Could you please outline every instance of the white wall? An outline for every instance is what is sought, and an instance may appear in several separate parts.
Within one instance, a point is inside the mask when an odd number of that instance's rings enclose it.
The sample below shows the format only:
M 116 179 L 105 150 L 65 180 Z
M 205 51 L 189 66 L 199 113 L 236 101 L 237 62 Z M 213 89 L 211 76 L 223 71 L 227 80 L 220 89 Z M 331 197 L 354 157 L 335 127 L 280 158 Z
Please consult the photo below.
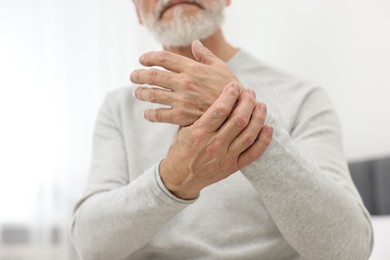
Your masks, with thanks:
M 331 96 L 341 119 L 344 133 L 344 140 L 347 157 L 352 160 L 380 156 L 390 155 L 390 69 L 390 0 L 281 0 L 265 1 L 233 0 L 232 6 L 228 9 L 225 27 L 228 38 L 235 44 L 249 50 L 260 58 L 267 62 L 280 67 L 301 77 L 318 83 L 324 87 Z

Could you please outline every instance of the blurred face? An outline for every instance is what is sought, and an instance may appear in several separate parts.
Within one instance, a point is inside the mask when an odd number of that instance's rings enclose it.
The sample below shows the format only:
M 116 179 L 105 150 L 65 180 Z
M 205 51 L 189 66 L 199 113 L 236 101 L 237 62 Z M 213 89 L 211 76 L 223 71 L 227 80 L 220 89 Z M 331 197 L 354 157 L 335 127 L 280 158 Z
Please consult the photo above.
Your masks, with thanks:
M 136 5 L 140 20 L 163 46 L 188 46 L 193 41 L 197 39 L 201 40 L 210 36 L 221 26 L 223 19 L 223 10 L 230 1 L 224 0 L 135 0 Z

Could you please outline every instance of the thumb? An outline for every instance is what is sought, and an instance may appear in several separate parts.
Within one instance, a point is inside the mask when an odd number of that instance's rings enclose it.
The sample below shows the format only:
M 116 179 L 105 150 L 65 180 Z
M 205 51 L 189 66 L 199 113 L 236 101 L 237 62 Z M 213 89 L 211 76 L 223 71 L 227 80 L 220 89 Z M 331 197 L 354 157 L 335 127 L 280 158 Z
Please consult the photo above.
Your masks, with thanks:
M 220 62 L 220 59 L 216 56 L 198 40 L 196 40 L 192 42 L 192 51 L 193 55 L 197 61 L 203 64 L 210 65 L 215 63 Z

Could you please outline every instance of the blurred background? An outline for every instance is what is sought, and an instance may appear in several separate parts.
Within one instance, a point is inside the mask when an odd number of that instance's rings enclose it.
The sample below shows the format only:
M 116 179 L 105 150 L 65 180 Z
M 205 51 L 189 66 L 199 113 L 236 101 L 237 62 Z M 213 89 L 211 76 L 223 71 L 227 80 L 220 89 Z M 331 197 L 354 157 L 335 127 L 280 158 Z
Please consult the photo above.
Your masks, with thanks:
M 132 70 L 139 67 L 136 60 L 144 52 L 161 48 L 138 23 L 130 0 L 0 0 L 0 237 L 0 260 L 78 260 L 69 243 L 69 226 L 72 208 L 82 191 L 88 172 L 91 158 L 92 132 L 97 113 L 106 93 L 119 87 L 130 86 L 128 76 Z M 390 249 L 385 245 L 390 235 L 389 195 L 385 193 L 390 185 L 390 165 L 387 159 L 390 155 L 390 0 L 257 0 L 232 0 L 232 4 L 227 10 L 224 28 L 226 36 L 231 43 L 254 54 L 265 62 L 308 80 L 319 83 L 329 93 L 339 114 L 343 128 L 345 152 L 359 183 L 367 193 L 363 196 L 373 216 L 376 241 L 372 260 L 390 260 Z M 382 185 L 366 187 L 366 183 Z

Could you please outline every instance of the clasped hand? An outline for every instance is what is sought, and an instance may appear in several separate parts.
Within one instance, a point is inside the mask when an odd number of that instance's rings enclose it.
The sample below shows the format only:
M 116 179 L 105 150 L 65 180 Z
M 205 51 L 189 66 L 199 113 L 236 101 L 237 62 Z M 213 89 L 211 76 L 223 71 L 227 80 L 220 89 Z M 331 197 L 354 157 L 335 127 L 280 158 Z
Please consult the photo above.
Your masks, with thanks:
M 235 81 L 226 86 L 219 97 L 204 114 L 194 124 L 180 129 L 175 137 L 166 157 L 160 165 L 160 175 L 166 187 L 174 194 L 183 199 L 193 199 L 197 197 L 202 189 L 227 177 L 256 160 L 260 157 L 267 147 L 271 140 L 273 130 L 271 126 L 263 126 L 266 116 L 266 105 L 261 103 L 256 103 L 255 94 L 252 90 L 248 89 L 240 94 L 241 86 Z

